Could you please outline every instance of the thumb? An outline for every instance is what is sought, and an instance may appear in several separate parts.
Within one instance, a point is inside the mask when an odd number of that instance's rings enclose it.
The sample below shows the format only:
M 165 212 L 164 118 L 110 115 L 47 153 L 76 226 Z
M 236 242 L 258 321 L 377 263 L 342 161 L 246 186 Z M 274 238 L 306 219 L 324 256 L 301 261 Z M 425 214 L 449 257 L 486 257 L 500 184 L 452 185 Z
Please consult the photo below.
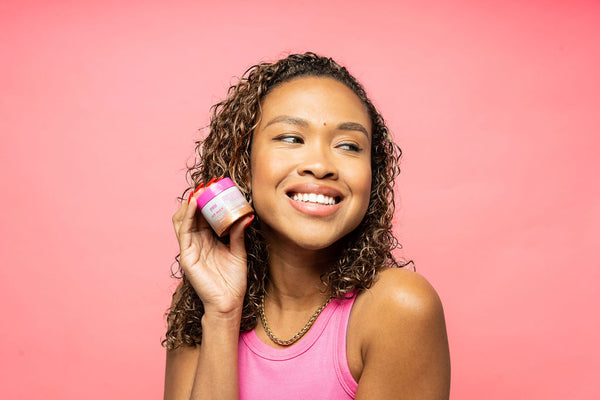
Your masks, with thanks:
M 255 218 L 255 214 L 251 214 L 241 219 L 234 224 L 230 231 L 230 250 L 233 255 L 242 259 L 246 259 L 246 253 L 244 235 L 245 230 Z

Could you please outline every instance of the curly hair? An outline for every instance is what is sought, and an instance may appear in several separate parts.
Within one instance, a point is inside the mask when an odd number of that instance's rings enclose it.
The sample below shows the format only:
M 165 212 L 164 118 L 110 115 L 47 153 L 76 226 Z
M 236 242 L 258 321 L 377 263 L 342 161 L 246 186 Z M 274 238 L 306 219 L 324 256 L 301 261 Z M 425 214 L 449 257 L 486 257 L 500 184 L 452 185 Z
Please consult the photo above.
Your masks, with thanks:
M 336 298 L 369 287 L 373 284 L 378 272 L 388 267 L 403 267 L 412 262 L 401 264 L 392 255 L 393 250 L 401 247 L 392 233 L 392 222 L 395 206 L 393 193 L 394 181 L 400 171 L 399 166 L 401 150 L 393 141 L 382 117 L 369 99 L 363 87 L 347 70 L 332 59 L 308 52 L 303 54 L 293 54 L 273 63 L 263 63 L 250 67 L 234 86 L 229 87 L 226 99 L 211 107 L 210 134 L 203 140 L 196 142 L 196 163 L 187 170 L 189 186 L 184 192 L 180 200 L 201 183 L 206 182 L 213 177 L 228 176 L 233 180 L 248 200 L 252 203 L 252 195 L 249 184 L 251 179 L 250 156 L 252 136 L 260 121 L 261 115 L 261 102 L 267 94 L 280 84 L 301 77 L 311 76 L 332 78 L 346 85 L 358 96 L 366 108 L 372 124 L 372 137 L 371 160 L 372 184 L 368 209 L 362 221 L 356 229 L 344 238 L 345 246 L 333 267 L 321 276 L 322 282 Z M 172 275 L 183 280 L 173 295 L 173 303 L 167 312 L 168 329 L 162 345 L 168 349 L 174 349 L 182 345 L 194 345 L 202 342 L 201 318 L 204 312 L 202 303 L 179 266 L 179 256 L 177 256 L 178 274 Z M 240 332 L 249 331 L 256 326 L 261 297 L 265 292 L 269 278 L 267 245 L 259 229 L 259 215 L 246 230 L 245 238 L 247 253 L 248 279 L 242 314 Z

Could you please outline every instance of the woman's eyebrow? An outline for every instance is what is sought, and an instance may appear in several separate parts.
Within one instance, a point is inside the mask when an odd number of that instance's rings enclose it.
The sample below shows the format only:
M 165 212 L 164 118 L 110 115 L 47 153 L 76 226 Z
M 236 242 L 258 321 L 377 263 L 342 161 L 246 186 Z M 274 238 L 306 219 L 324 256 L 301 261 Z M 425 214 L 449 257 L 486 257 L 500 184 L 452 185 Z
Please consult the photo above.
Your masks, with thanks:
M 278 123 L 285 123 L 298 126 L 304 127 L 308 127 L 309 125 L 308 121 L 305 120 L 301 118 L 286 115 L 282 115 L 274 118 L 267 123 L 263 129 L 273 124 Z
M 364 133 L 367 137 L 368 139 L 369 135 L 369 134 L 367 130 L 362 124 L 354 122 L 346 122 L 338 125 L 337 129 L 342 130 L 360 131 L 360 132 Z

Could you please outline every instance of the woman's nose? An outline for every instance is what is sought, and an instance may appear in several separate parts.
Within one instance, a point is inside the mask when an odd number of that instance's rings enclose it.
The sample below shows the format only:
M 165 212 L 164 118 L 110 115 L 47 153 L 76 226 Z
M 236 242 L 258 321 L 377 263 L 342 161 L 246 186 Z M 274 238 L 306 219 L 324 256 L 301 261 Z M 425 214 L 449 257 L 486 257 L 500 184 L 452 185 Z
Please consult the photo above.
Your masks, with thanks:
M 326 178 L 333 179 L 337 179 L 338 175 L 337 167 L 333 158 L 327 146 L 317 145 L 313 146 L 307 146 L 304 158 L 298 166 L 298 174 L 302 176 L 311 175 L 318 179 L 322 179 Z

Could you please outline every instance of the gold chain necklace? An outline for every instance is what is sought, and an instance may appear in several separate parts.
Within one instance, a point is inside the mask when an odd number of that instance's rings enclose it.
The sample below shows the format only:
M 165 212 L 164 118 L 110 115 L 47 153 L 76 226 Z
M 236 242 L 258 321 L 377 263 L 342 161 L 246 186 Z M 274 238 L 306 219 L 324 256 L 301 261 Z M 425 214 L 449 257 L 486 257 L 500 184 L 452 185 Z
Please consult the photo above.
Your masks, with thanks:
M 303 337 L 306 332 L 311 328 L 317 318 L 326 306 L 330 303 L 334 296 L 332 296 L 314 313 L 304 327 L 296 334 L 292 338 L 285 340 L 280 339 L 275 336 L 272 332 L 269 327 L 265 316 L 264 307 L 264 295 L 261 295 L 261 301 L 259 311 L 260 318 L 263 326 L 269 338 L 274 342 L 280 345 L 285 346 L 291 345 Z

